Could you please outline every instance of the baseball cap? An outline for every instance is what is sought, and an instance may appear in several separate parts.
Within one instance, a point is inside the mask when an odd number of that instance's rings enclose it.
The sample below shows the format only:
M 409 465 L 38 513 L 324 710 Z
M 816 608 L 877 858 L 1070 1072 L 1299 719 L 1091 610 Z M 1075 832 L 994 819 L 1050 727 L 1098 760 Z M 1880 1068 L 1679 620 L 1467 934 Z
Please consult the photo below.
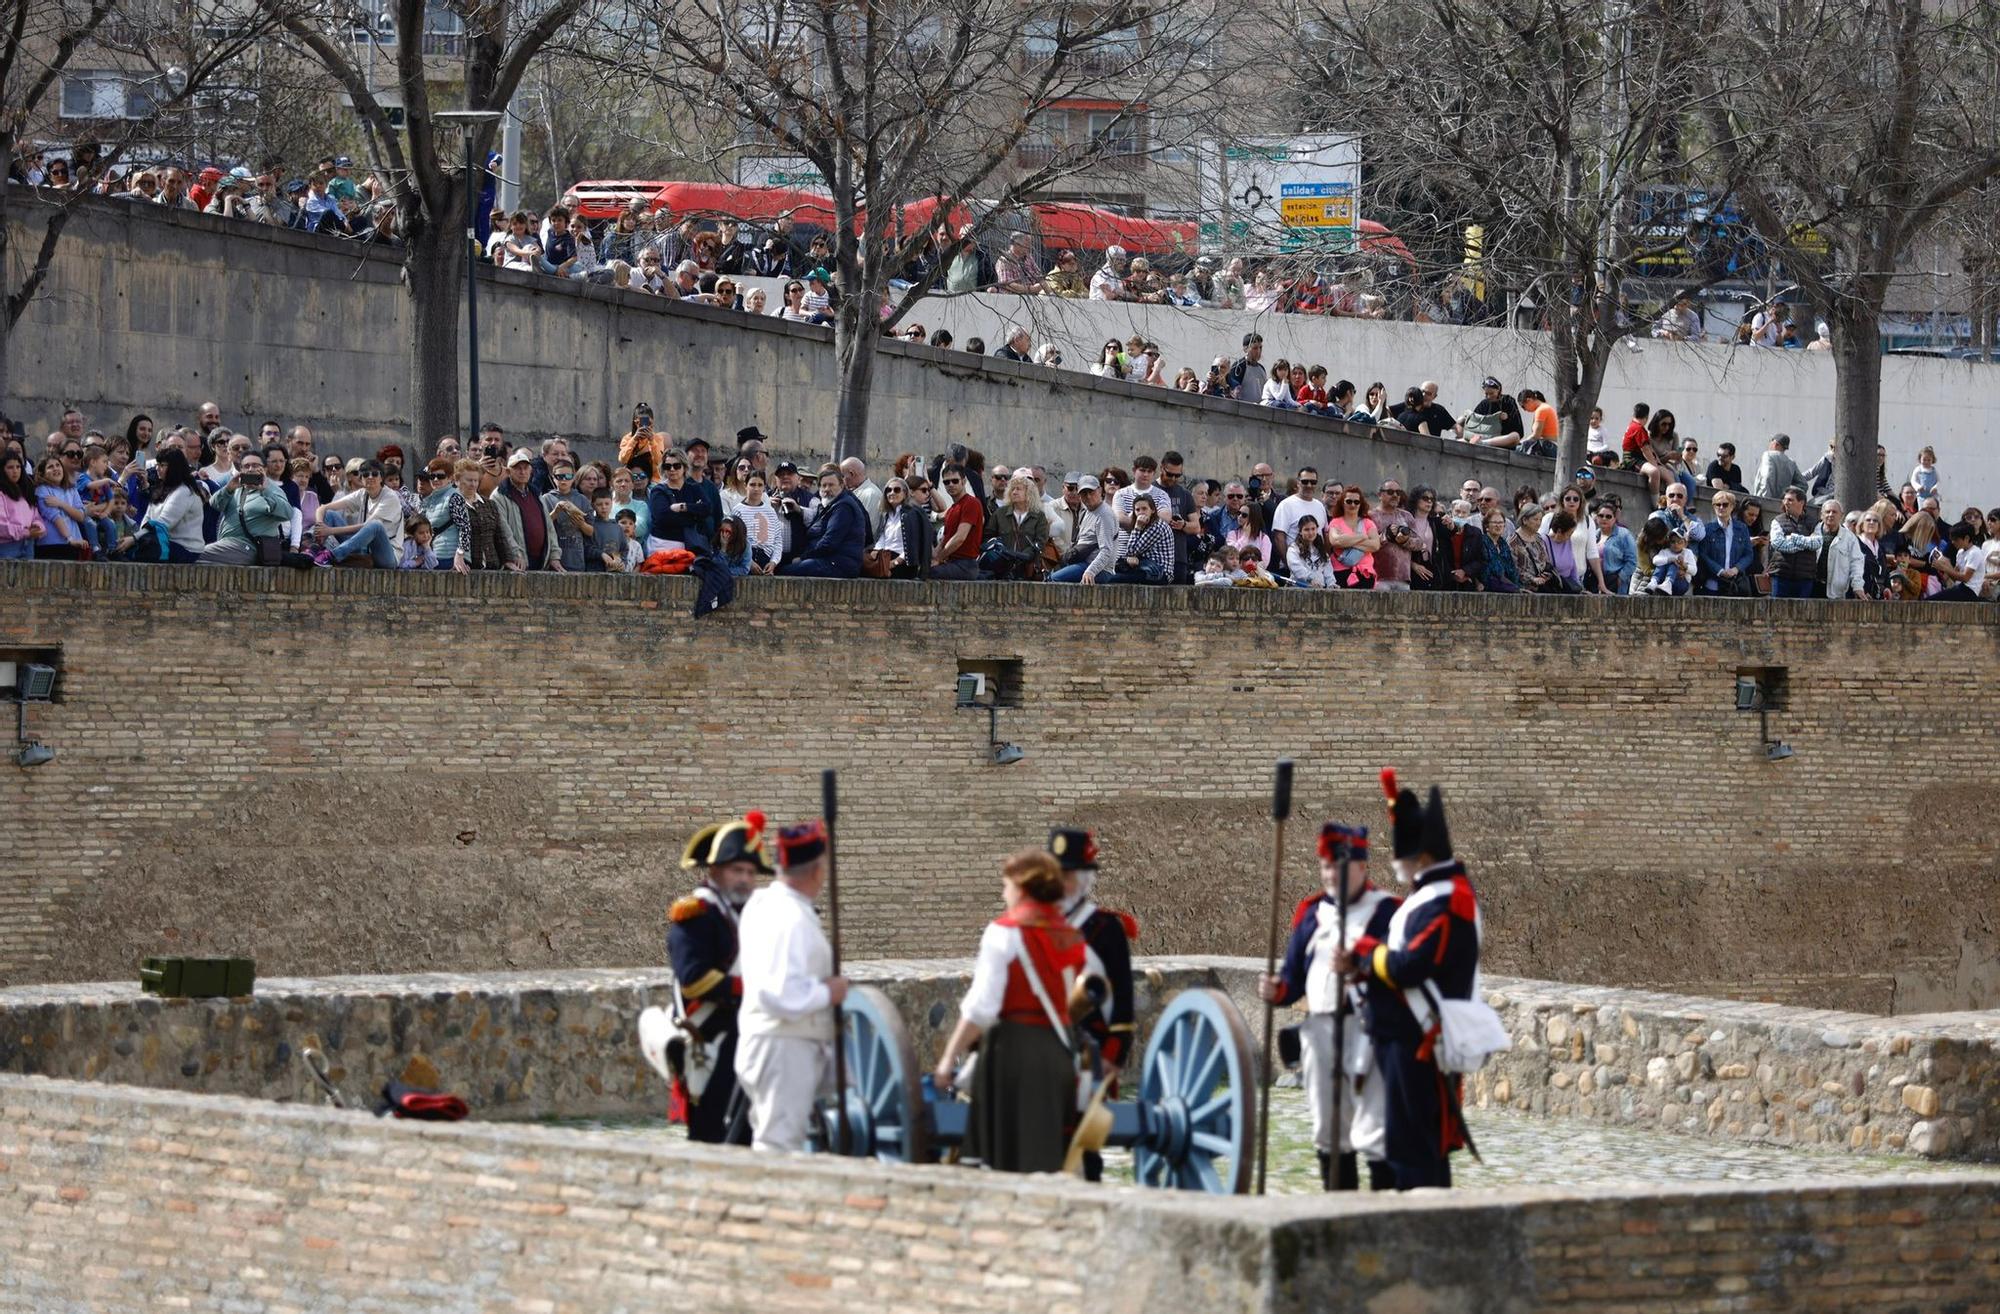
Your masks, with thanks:
M 345 467 L 345 473 L 352 474 L 360 473 L 363 467 L 364 463 L 363 459 L 359 457 L 350 458 Z
M 248 181 L 253 178 L 253 174 L 247 167 L 238 165 L 230 170 L 228 176 L 241 181 Z
M 1578 481 L 1594 482 L 1594 473 L 1589 466 L 1583 466 L 1578 468 L 1574 473 L 1573 478 Z
M 335 167 L 352 167 L 353 163 L 352 159 L 344 155 L 335 158 L 334 163 Z
M 283 190 L 286 195 L 295 195 L 307 191 L 307 185 L 303 180 L 293 179 L 284 184 Z
M 1094 475 L 1083 475 L 1075 481 L 1079 491 L 1094 490 L 1101 490 L 1100 480 Z
M 1063 483 L 1066 486 L 1081 487 L 1080 481 L 1086 477 L 1081 472 L 1071 471 L 1064 476 Z
M 507 464 L 509 468 L 523 463 L 532 464 L 534 458 L 532 453 L 527 448 L 523 447 L 515 450 L 509 458 Z
M 779 461 L 774 472 L 781 475 L 790 473 L 794 474 L 798 472 L 798 466 L 793 462 L 789 460 Z

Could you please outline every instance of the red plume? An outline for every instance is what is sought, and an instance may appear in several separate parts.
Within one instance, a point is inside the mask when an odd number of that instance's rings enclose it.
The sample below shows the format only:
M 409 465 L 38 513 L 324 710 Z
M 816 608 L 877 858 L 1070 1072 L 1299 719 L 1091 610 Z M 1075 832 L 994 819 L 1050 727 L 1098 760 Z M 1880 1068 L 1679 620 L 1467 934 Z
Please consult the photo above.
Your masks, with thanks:
M 767 821 L 766 814 L 760 810 L 752 810 L 745 814 L 744 820 L 752 839 L 760 837 L 766 827 Z
M 1391 767 L 1384 767 L 1380 773 L 1380 780 L 1385 796 L 1392 805 L 1395 801 L 1398 793 L 1398 783 L 1395 770 Z

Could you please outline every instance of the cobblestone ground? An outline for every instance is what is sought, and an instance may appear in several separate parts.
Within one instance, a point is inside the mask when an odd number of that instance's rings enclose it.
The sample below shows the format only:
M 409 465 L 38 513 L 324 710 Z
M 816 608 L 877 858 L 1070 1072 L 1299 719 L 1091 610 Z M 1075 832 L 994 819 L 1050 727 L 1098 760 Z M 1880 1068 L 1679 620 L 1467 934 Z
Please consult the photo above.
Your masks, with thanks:
M 1485 1162 L 1481 1164 L 1462 1152 L 1452 1158 L 1455 1185 L 1469 1189 L 1521 1186 L 1566 1187 L 1683 1182 L 1751 1182 L 1790 1179 L 1859 1179 L 1978 1170 L 1974 1165 L 1679 1136 L 1646 1129 L 1579 1120 L 1555 1120 L 1505 1112 L 1476 1111 L 1470 1122 Z M 1321 1190 L 1304 1093 L 1296 1088 L 1279 1088 L 1273 1100 L 1268 1189 L 1275 1194 L 1311 1193 Z M 644 1120 L 553 1119 L 549 1124 L 646 1136 L 682 1134 L 660 1122 Z M 1106 1155 L 1108 1180 L 1131 1181 L 1130 1155 L 1114 1151 Z
M 1454 1185 L 1464 1188 L 1519 1186 L 1583 1186 L 1685 1182 L 1752 1182 L 1791 1178 L 1856 1179 L 1973 1169 L 1971 1165 L 1679 1136 L 1651 1130 L 1583 1120 L 1556 1120 L 1498 1111 L 1474 1111 L 1469 1121 L 1485 1162 L 1476 1163 L 1464 1152 L 1453 1156 Z M 1305 1094 L 1296 1088 L 1280 1088 L 1273 1102 L 1268 1189 L 1277 1194 L 1320 1191 Z

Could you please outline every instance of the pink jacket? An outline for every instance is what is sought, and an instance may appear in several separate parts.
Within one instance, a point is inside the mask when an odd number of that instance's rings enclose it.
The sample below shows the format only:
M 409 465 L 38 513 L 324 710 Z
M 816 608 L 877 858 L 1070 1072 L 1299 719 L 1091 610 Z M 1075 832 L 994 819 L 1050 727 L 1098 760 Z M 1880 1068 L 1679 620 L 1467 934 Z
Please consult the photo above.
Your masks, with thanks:
M 41 537 L 45 529 L 36 504 L 31 501 L 22 501 L 0 492 L 0 542 L 13 542 Z

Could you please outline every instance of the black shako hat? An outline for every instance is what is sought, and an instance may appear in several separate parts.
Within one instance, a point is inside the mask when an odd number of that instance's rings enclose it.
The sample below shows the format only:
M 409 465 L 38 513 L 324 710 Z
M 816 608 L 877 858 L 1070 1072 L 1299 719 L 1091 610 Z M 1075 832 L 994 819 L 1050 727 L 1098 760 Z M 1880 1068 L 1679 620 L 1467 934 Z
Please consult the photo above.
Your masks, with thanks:
M 1381 773 L 1381 781 L 1392 821 L 1392 856 L 1400 859 L 1413 857 L 1420 853 L 1429 853 L 1434 860 L 1444 860 L 1454 856 L 1440 792 L 1437 786 L 1431 786 L 1427 803 L 1420 805 L 1414 792 L 1406 788 L 1399 788 L 1394 768 L 1384 768 Z
M 1318 856 L 1325 861 L 1337 861 L 1343 848 L 1349 858 L 1365 862 L 1368 857 L 1368 829 L 1364 827 L 1352 827 L 1339 822 L 1329 821 L 1323 824 L 1318 841 Z
M 1083 829 L 1058 827 L 1051 829 L 1047 843 L 1048 852 L 1055 857 L 1061 869 L 1067 871 L 1094 869 L 1097 865 L 1097 845 L 1091 832 Z

